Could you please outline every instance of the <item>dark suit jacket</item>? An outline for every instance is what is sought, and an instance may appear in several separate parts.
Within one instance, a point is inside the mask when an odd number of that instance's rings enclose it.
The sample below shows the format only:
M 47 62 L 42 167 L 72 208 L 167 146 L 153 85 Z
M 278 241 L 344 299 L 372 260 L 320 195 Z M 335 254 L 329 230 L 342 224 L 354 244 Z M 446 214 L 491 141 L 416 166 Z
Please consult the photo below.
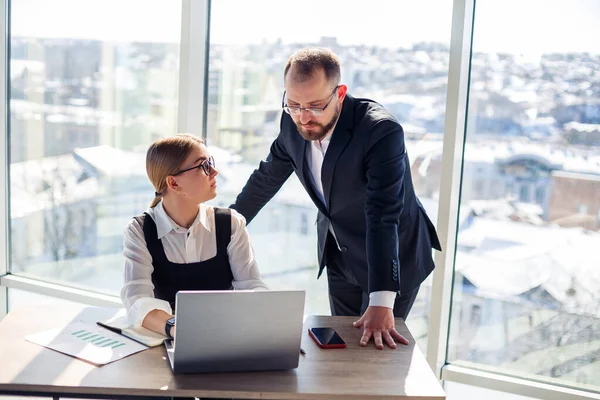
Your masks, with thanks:
M 326 263 L 325 252 L 332 243 L 327 243 L 328 224 L 332 224 L 340 249 L 365 293 L 377 291 L 398 291 L 402 294 L 415 289 L 433 270 L 432 248 L 441 250 L 435 229 L 414 192 L 409 162 L 405 147 L 403 129 L 393 116 L 376 102 L 347 95 L 322 165 L 322 179 L 325 205 L 316 193 L 306 155 L 308 142 L 301 137 L 291 117 L 283 112 L 279 135 L 273 143 L 268 156 L 253 173 L 232 207 L 241 213 L 249 223 L 266 203 L 273 197 L 292 173 L 296 174 L 319 210 L 317 221 L 318 235 L 319 277 Z

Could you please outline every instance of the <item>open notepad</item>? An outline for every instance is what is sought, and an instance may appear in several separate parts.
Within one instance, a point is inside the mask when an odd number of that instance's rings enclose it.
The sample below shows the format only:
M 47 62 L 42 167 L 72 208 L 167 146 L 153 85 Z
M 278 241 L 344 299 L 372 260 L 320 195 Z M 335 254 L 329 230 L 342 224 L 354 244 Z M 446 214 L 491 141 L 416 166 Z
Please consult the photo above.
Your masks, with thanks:
M 154 347 L 162 344 L 167 337 L 158 333 L 157 333 L 143 327 L 134 327 L 129 323 L 125 314 L 124 313 L 120 313 L 109 319 L 104 321 L 98 321 L 97 324 L 105 328 L 134 340 L 149 347 Z

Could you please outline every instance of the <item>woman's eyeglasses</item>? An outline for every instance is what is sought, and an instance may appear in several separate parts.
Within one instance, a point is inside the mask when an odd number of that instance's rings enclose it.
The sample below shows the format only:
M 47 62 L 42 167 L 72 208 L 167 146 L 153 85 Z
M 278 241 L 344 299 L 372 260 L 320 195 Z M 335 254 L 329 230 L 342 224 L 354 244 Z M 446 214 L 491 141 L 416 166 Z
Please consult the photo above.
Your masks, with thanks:
M 215 164 L 214 159 L 211 155 L 210 157 L 204 160 L 199 164 L 193 167 L 182 170 L 173 175 L 174 176 L 181 174 L 185 172 L 199 168 L 203 170 L 206 175 L 210 175 L 211 171 L 211 169 L 215 169 Z

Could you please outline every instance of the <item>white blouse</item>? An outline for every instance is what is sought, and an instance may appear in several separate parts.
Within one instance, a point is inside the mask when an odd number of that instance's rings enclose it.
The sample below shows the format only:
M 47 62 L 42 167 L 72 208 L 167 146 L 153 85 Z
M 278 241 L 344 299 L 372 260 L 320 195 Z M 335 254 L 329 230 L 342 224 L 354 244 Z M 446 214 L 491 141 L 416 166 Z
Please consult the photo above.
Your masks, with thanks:
M 121 290 L 121 298 L 126 308 L 129 322 L 139 327 L 148 313 L 156 308 L 172 315 L 172 310 L 168 302 L 154 297 L 151 275 L 153 271 L 152 258 L 146 244 L 142 226 L 133 218 L 128 224 L 124 233 L 124 253 L 125 261 L 124 284 Z M 167 260 L 176 263 L 192 263 L 204 261 L 216 257 L 217 251 L 214 211 L 213 207 L 205 204 L 199 205 L 199 213 L 190 228 L 181 227 L 168 216 L 161 201 L 157 206 L 146 210 L 156 224 L 158 237 L 162 242 Z M 227 248 L 231 268 L 234 279 L 232 283 L 234 289 L 269 289 L 261 279 L 246 227 L 245 218 L 235 210 L 231 210 L 231 240 Z

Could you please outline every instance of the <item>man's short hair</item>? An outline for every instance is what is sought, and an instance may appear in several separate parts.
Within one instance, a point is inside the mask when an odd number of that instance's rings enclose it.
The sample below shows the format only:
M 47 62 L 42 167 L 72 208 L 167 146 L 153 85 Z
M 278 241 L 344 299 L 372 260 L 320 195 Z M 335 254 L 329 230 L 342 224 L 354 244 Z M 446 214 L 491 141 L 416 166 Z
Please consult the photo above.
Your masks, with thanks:
M 294 68 L 292 79 L 297 82 L 304 82 L 311 78 L 319 69 L 323 69 L 327 80 L 335 86 L 339 85 L 341 77 L 341 68 L 337 55 L 329 49 L 313 47 L 308 47 L 296 51 L 287 61 L 284 72 L 284 79 L 286 78 L 290 69 Z

